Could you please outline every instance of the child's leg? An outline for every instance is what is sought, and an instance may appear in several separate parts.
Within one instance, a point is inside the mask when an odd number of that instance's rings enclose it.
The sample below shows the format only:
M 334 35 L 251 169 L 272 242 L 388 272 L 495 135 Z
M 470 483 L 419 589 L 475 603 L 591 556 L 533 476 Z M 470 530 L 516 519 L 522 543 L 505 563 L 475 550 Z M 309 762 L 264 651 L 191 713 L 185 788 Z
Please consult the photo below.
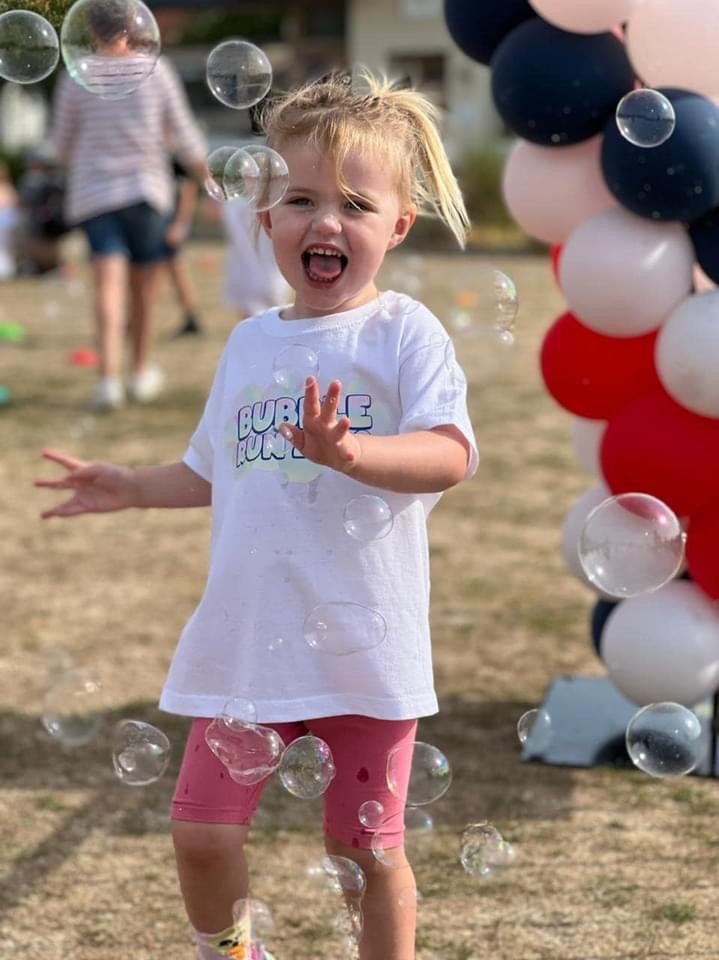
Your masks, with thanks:
M 326 835 L 325 846 L 328 854 L 348 858 L 358 863 L 365 873 L 367 884 L 366 892 L 361 902 L 364 924 L 359 944 L 359 960 L 415 960 L 416 898 L 416 888 L 413 872 L 402 851 L 393 849 L 392 868 L 379 863 L 371 850 L 364 850 L 344 844 Z
M 332 750 L 337 773 L 325 795 L 325 822 L 326 848 L 330 855 L 347 857 L 358 863 L 365 873 L 368 888 L 361 904 L 364 920 L 359 952 L 361 960 L 415 960 L 416 889 L 413 873 L 404 855 L 404 811 L 417 723 L 413 720 L 390 721 L 358 716 L 342 716 L 306 722 L 309 731 L 325 740 Z M 379 827 L 370 829 L 363 826 L 359 819 L 359 806 L 368 801 L 380 803 L 384 812 Z M 371 848 L 376 833 L 381 833 L 381 848 L 393 851 L 386 865 L 377 861 Z M 387 782 L 387 759 L 396 750 L 394 768 L 396 792 L 390 791 Z

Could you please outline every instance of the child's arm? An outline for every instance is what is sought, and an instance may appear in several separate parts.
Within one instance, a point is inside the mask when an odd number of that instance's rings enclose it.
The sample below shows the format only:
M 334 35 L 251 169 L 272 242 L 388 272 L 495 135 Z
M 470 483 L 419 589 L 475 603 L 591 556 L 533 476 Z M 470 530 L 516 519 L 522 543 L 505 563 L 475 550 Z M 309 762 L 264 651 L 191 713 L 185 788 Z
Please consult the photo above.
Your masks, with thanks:
M 165 236 L 166 242 L 172 247 L 178 247 L 187 237 L 190 231 L 196 205 L 198 190 L 198 185 L 194 179 L 187 177 L 182 179 L 179 188 L 177 205 L 174 217 L 167 229 Z
M 75 516 L 86 513 L 98 513 L 116 511 L 132 507 L 141 508 L 161 507 L 172 508 L 210 505 L 211 499 L 211 485 L 183 463 L 134 468 L 105 463 L 87 463 L 56 451 L 45 450 L 44 457 L 66 468 L 66 475 L 55 481 L 37 480 L 35 486 L 52 489 L 74 491 L 69 499 L 42 513 L 42 518 Z
M 309 377 L 306 384 L 302 429 L 286 424 L 279 429 L 308 459 L 348 474 L 361 483 L 400 493 L 423 493 L 440 492 L 460 482 L 466 475 L 470 446 L 459 429 L 451 425 L 390 436 L 357 435 L 350 433 L 350 421 L 346 417 L 338 420 L 336 414 L 341 388 L 340 381 L 334 381 L 329 385 L 324 402 L 320 403 L 319 387 L 315 378 Z

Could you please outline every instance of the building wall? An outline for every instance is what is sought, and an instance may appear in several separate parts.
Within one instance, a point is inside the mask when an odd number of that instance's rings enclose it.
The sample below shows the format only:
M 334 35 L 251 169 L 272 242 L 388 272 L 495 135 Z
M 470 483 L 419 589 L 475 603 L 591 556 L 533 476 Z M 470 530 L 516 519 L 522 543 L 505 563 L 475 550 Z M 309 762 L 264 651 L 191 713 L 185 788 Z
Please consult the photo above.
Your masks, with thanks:
M 437 56 L 444 59 L 443 81 L 413 77 L 429 93 L 434 96 L 447 111 L 444 133 L 447 149 L 454 160 L 469 149 L 485 145 L 501 135 L 502 125 L 492 103 L 488 68 L 472 61 L 459 50 L 448 33 L 443 17 L 441 0 L 348 0 L 347 37 L 347 54 L 351 63 L 365 65 L 374 71 L 384 71 L 392 74 L 414 62 L 417 72 L 421 74 L 423 61 L 429 73 L 436 76 Z

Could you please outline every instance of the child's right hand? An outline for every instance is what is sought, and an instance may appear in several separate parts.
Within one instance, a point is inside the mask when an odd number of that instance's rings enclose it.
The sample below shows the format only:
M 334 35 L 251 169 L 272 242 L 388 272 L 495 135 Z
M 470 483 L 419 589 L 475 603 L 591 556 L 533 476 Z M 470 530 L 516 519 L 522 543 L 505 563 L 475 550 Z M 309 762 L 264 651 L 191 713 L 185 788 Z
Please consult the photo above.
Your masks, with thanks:
M 35 486 L 57 490 L 70 490 L 74 491 L 71 497 L 41 514 L 42 519 L 54 517 L 71 517 L 86 513 L 98 513 L 115 511 L 134 506 L 134 495 L 133 472 L 131 468 L 105 463 L 87 463 L 57 451 L 45 450 L 41 456 L 64 467 L 68 470 L 63 477 L 57 480 L 35 480 Z

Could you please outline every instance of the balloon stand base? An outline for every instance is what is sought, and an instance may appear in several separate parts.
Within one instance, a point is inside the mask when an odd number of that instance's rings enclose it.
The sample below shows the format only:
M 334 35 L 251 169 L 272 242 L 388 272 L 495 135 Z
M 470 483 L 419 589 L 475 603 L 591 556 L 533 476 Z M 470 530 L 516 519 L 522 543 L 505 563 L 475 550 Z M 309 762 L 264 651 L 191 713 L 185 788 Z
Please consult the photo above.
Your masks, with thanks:
M 619 768 L 634 768 L 625 747 L 625 730 L 629 721 L 639 708 L 637 704 L 625 698 L 608 678 L 598 678 L 575 676 L 558 676 L 550 684 L 541 707 L 551 718 L 551 731 L 543 730 L 532 732 L 522 747 L 521 759 L 560 766 L 580 767 L 613 766 Z M 719 762 L 716 733 L 717 698 L 704 700 L 693 709 L 701 723 L 705 747 L 702 751 L 702 760 L 693 773 L 700 776 L 719 777 Z

